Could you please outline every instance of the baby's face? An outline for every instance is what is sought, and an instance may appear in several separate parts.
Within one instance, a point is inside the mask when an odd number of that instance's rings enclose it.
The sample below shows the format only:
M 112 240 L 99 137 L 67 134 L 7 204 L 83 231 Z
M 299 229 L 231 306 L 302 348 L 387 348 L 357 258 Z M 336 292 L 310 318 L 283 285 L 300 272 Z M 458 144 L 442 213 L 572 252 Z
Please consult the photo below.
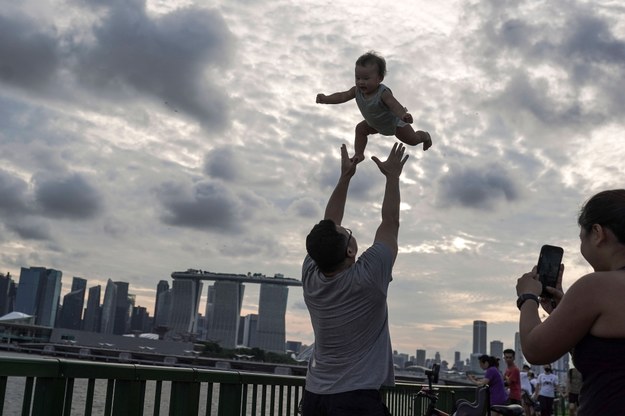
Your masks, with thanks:
M 379 70 L 376 64 L 370 64 L 369 65 L 363 66 L 357 65 L 355 68 L 355 84 L 357 88 L 361 90 L 364 95 L 369 95 L 376 91 L 382 80 L 379 74 Z

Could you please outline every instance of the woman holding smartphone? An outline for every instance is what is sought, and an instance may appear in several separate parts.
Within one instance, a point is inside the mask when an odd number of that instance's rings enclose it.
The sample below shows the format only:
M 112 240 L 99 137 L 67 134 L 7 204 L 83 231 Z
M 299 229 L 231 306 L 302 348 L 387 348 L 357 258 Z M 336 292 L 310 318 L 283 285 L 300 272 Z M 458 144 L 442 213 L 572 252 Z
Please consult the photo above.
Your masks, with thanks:
M 580 253 L 595 271 L 583 276 L 573 283 L 565 295 L 562 290 L 563 264 L 560 270 L 556 288 L 546 288 L 552 298 L 540 298 L 543 288 L 535 267 L 518 279 L 516 287 L 520 312 L 519 328 L 523 355 L 531 364 L 547 364 L 555 361 L 570 351 L 576 368 L 582 373 L 583 381 L 578 412 L 579 416 L 614 414 L 625 414 L 625 361 L 622 357 L 625 346 L 625 309 L 622 304 L 625 293 L 625 188 L 600 192 L 589 199 L 583 207 L 578 218 L 580 229 Z M 538 308 L 539 303 L 549 315 L 545 320 L 541 321 Z

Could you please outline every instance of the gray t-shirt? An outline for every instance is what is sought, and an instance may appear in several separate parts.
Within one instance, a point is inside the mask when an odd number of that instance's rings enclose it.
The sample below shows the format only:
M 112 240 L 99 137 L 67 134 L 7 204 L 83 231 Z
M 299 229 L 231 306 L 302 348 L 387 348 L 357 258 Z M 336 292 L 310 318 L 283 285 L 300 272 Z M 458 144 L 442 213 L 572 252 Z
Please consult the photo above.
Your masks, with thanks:
M 389 247 L 383 243 L 377 242 L 360 256 L 355 264 L 335 276 L 327 277 L 320 272 L 315 262 L 307 255 L 304 261 L 302 272 L 304 299 L 309 311 L 315 336 L 315 342 L 306 377 L 306 390 L 318 394 L 331 394 L 362 389 L 378 389 L 383 385 L 394 386 L 394 373 L 390 335 L 388 325 L 387 294 L 388 286 L 392 278 L 393 255 Z
M 383 84 L 380 84 L 375 94 L 366 99 L 360 89 L 356 88 L 356 102 L 363 117 L 369 126 L 374 127 L 381 135 L 391 136 L 395 135 L 397 126 L 402 127 L 408 124 L 392 113 L 387 105 L 383 102 L 381 97 L 383 92 L 390 89 Z

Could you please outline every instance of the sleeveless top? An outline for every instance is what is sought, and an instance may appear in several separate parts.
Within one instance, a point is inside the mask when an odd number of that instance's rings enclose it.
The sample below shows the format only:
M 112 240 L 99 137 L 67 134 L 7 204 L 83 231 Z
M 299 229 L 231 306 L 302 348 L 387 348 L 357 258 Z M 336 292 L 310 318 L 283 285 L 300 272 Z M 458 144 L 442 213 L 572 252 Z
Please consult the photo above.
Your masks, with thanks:
M 397 125 L 402 127 L 407 124 L 389 110 L 388 106 L 383 102 L 381 97 L 384 91 L 391 91 L 386 85 L 380 84 L 377 91 L 373 96 L 366 98 L 360 89 L 356 87 L 356 102 L 362 115 L 369 126 L 374 127 L 381 135 L 391 136 L 395 135 Z
M 574 365 L 582 373 L 582 386 L 579 397 L 578 416 L 607 415 L 625 415 L 625 361 L 623 357 L 625 350 L 625 339 L 610 339 L 596 337 L 588 334 L 576 345 L 572 353 Z

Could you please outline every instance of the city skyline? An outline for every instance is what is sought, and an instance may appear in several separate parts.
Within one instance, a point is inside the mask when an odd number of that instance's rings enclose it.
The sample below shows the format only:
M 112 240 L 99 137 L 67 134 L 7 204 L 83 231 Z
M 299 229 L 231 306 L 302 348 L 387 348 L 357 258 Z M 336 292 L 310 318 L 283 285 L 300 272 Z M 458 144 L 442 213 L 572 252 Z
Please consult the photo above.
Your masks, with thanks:
M 344 0 L 330 2 L 281 0 L 245 2 L 219 0 L 79 2 L 25 0 L 5 3 L 0 13 L 0 271 L 17 276 L 21 266 L 43 266 L 102 285 L 102 297 L 108 280 L 129 282 L 137 304 L 153 310 L 156 284 L 175 270 L 196 269 L 300 277 L 307 233 L 320 219 L 340 170 L 340 145 L 353 154 L 354 128 L 362 119 L 356 104 L 318 105 L 315 95 L 348 89 L 354 84 L 354 64 L 359 55 L 374 49 L 387 59 L 385 84 L 414 117 L 413 128 L 430 132 L 434 145 L 426 152 L 411 146 L 401 179 L 401 214 L 397 256 L 388 293 L 389 328 L 394 349 L 408 352 L 420 347 L 452 357 L 454 351 L 472 351 L 472 321 L 488 321 L 489 337 L 511 345 L 518 326 L 515 280 L 534 266 L 543 243 L 564 247 L 564 289 L 591 270 L 580 254 L 576 217 L 583 202 L 599 190 L 622 187 L 625 119 L 625 65 L 621 51 L 625 42 L 625 10 L 614 0 L 571 0 L 498 2 L 470 0 L 391 2 L 383 5 Z M 350 185 L 343 225 L 351 229 L 361 251 L 371 245 L 379 222 L 384 179 L 370 156 L 385 158 L 396 139 L 378 135 L 370 137 L 365 156 Z M 287 337 L 311 344 L 313 334 L 304 300 L 292 290 L 287 303 Z M 242 315 L 258 310 L 259 288 L 249 288 L 243 293 Z M 72 283 L 64 277 L 63 296 Z
M 172 282 L 179 281 L 183 286 L 172 284 L 171 289 L 178 286 L 183 288 L 178 303 L 185 306 L 188 311 L 171 318 L 174 322 L 167 323 L 175 330 L 180 328 L 183 332 L 190 329 L 201 335 L 205 329 L 197 327 L 198 319 L 189 319 L 189 305 L 197 305 L 197 318 L 210 321 L 210 316 L 215 314 L 222 318 L 232 314 L 231 322 L 219 320 L 213 331 L 206 334 L 206 339 L 240 338 L 238 327 L 243 324 L 250 325 L 250 317 L 254 319 L 254 330 L 258 329 L 262 339 L 262 325 L 258 328 L 258 315 L 264 315 L 273 320 L 280 319 L 279 325 L 286 329 L 283 315 L 281 319 L 278 315 L 286 310 L 286 299 L 289 293 L 284 291 L 288 285 L 299 285 L 299 281 L 286 279 L 280 274 L 271 278 L 257 273 L 253 276 L 198 271 L 191 269 L 185 272 L 171 272 Z M 102 310 L 97 317 L 90 316 L 94 307 L 91 303 L 98 301 L 102 289 L 100 285 L 89 287 L 88 279 L 73 276 L 71 286 L 63 297 L 59 289 L 59 299 L 70 300 L 70 306 L 74 307 L 76 292 L 82 292 L 83 296 L 82 302 L 87 305 L 81 312 L 85 330 L 94 325 L 93 331 L 108 334 L 120 334 L 120 319 L 118 301 L 124 303 L 124 298 L 134 297 L 127 282 L 108 280 L 104 291 L 105 295 L 100 306 Z M 487 322 L 477 320 L 472 323 L 473 334 L 472 339 L 473 349 L 469 351 L 453 351 L 453 356 L 445 351 L 443 359 L 452 365 L 457 361 L 455 357 L 459 354 L 464 357 L 462 361 L 467 361 L 482 353 L 492 353 L 493 343 L 500 343 L 502 351 L 504 343 L 498 339 L 487 339 Z M 259 306 L 256 313 L 246 314 L 242 313 L 241 307 L 244 288 L 240 281 L 256 283 L 261 287 L 259 298 Z M 219 287 L 212 285 L 207 287 L 202 295 L 202 283 L 196 289 L 185 277 L 201 277 L 203 273 L 204 280 L 212 280 L 232 289 L 221 290 L 220 303 L 222 311 L 215 313 L 214 296 Z M 441 355 L 439 349 L 426 350 L 415 346 L 415 357 L 418 362 L 433 359 L 429 354 Z M 157 283 L 154 292 L 154 307 L 156 307 L 159 296 L 164 296 L 169 288 L 169 282 L 162 280 Z M 265 341 L 255 340 L 261 348 L 271 351 L 279 348 L 271 336 Z M 279 344 L 284 345 L 287 341 L 301 342 L 301 340 L 287 338 L 286 331 L 279 336 Z M 30 276 L 30 270 L 46 271 L 44 267 L 22 268 L 27 280 Z M 135 309 L 143 309 L 153 319 L 157 318 L 154 313 L 150 314 L 145 306 L 133 304 Z M 235 340 L 219 344 L 226 348 L 233 348 L 237 345 Z M 265 299 L 263 303 L 263 286 L 267 290 L 279 290 L 275 295 L 264 294 Z M 206 305 L 203 317 L 199 305 L 203 297 Z M 506 345 L 506 348 L 519 349 L 518 339 L 511 345 Z M 62 319 L 65 308 L 64 302 L 59 304 L 62 308 L 58 318 Z M 265 324 L 265 329 L 271 331 L 277 324 Z M 408 356 L 412 356 L 410 349 L 398 351 Z M 274 312 L 261 314 L 261 306 Z M 72 326 L 56 324 L 66 329 L 77 329 Z M 282 285 L 268 284 L 265 282 L 276 282 L 276 278 Z M 10 276 L 19 289 L 19 281 Z M 492 347 L 488 352 L 485 347 L 488 343 Z M 153 321 L 152 327 L 158 326 L 157 322 Z M 133 316 L 127 316 L 129 324 Z M 99 324 L 88 323 L 95 320 Z M 117 293 L 119 287 L 122 294 Z M 199 290 L 199 295 L 193 295 Z M 170 296 L 176 297 L 170 292 Z M 423 353 L 421 357 L 419 351 Z

